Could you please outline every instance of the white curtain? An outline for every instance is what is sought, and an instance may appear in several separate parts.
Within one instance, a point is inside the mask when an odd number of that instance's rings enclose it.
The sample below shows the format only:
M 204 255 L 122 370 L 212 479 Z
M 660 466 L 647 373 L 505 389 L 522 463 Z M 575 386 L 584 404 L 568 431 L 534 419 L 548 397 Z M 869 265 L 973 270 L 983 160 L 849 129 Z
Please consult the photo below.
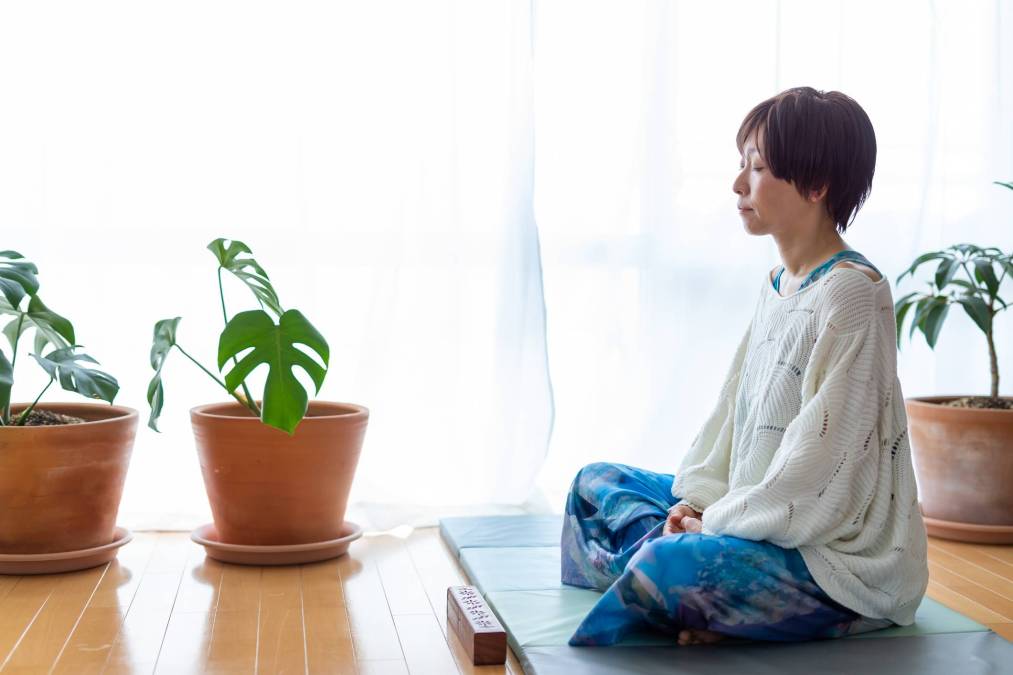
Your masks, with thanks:
M 792 85 L 841 90 L 860 101 L 875 125 L 880 150 L 872 194 L 845 238 L 893 280 L 920 253 L 963 241 L 1012 248 L 1013 193 L 990 182 L 1013 180 L 1013 9 L 1010 2 L 740 2 L 463 1 L 137 3 L 104 1 L 0 5 L 0 247 L 18 250 L 39 263 L 43 300 L 74 321 L 81 342 L 123 385 L 118 401 L 143 413 L 120 518 L 128 527 L 191 527 L 210 518 L 188 422 L 188 407 L 222 398 L 215 384 L 175 353 L 167 367 L 162 435 L 143 428 L 151 327 L 157 319 L 181 315 L 180 343 L 210 366 L 221 325 L 213 259 L 203 247 L 217 235 L 244 240 L 270 273 L 285 305 L 303 310 L 332 344 L 331 370 L 319 397 L 363 403 L 372 413 L 349 515 L 372 527 L 431 522 L 438 514 L 559 509 L 573 473 L 586 462 L 608 459 L 672 473 L 713 403 L 737 340 L 748 323 L 761 276 L 779 261 L 773 241 L 744 233 L 730 188 L 739 161 L 733 134 L 752 105 Z M 920 338 L 904 343 L 898 363 L 905 396 L 988 391 L 985 339 L 966 316 L 954 310 L 934 352 Z M 1009 312 L 995 324 L 1003 394 L 1013 391 Z M 29 362 L 18 367 L 15 398 L 32 397 L 45 381 Z M 225 288 L 230 313 L 253 306 L 246 290 L 230 282 Z M 74 395 L 50 389 L 45 400 L 74 400 Z M 905 280 L 894 297 L 918 286 Z
M 221 320 L 214 259 L 203 247 L 218 235 L 245 241 L 272 278 L 285 307 L 301 309 L 331 343 L 331 368 L 319 398 L 364 404 L 372 414 L 353 491 L 351 517 L 377 528 L 482 506 L 523 504 L 546 452 L 552 413 L 537 236 L 532 212 L 531 15 L 528 4 L 509 1 L 201 2 L 8 3 L 0 7 L 0 213 L 4 249 L 16 249 L 39 264 L 42 299 L 74 322 L 79 340 L 123 386 L 117 401 L 143 412 L 121 512 L 121 520 L 130 527 L 188 528 L 210 519 L 189 423 L 189 407 L 224 398 L 218 386 L 176 352 L 165 368 L 166 403 L 159 435 L 144 427 L 152 326 L 157 319 L 181 315 L 180 344 L 212 369 Z M 43 384 L 42 373 L 23 353 L 14 390 L 17 400 L 31 399 Z M 227 279 L 226 300 L 230 314 L 256 305 L 244 287 Z M 74 400 L 75 395 L 52 388 L 43 400 Z
M 744 231 L 731 187 L 740 160 L 733 138 L 751 106 L 791 86 L 842 91 L 856 99 L 871 117 L 877 135 L 878 159 L 871 195 L 844 238 L 888 276 L 896 298 L 921 287 L 930 268 L 923 267 L 917 281 L 894 279 L 921 253 L 965 241 L 1013 250 L 1013 192 L 991 182 L 1013 180 L 1013 2 L 744 1 L 740 2 L 599 2 L 555 0 L 536 4 L 536 210 L 544 257 L 550 359 L 558 410 L 550 454 L 537 482 L 559 510 L 574 472 L 589 461 L 617 461 L 671 474 L 716 401 L 722 378 L 754 308 L 763 275 L 780 262 L 772 237 L 755 238 Z M 904 396 L 989 393 L 988 352 L 983 334 L 959 308 L 952 309 L 934 352 L 919 333 L 912 344 L 905 337 L 898 357 Z M 1003 395 L 1013 394 L 1013 313 L 999 314 L 995 330 Z

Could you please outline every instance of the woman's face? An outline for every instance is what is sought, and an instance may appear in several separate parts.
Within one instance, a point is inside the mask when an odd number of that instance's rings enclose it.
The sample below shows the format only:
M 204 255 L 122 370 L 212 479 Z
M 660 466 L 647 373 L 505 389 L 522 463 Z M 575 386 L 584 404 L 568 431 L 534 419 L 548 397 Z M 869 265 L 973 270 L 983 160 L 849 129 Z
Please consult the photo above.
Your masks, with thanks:
M 791 183 L 774 177 L 762 158 L 762 134 L 754 131 L 744 142 L 739 172 L 733 184 L 733 191 L 738 197 L 739 212 L 746 230 L 751 234 L 760 235 L 784 232 L 799 227 L 812 217 L 813 201 L 802 198 Z

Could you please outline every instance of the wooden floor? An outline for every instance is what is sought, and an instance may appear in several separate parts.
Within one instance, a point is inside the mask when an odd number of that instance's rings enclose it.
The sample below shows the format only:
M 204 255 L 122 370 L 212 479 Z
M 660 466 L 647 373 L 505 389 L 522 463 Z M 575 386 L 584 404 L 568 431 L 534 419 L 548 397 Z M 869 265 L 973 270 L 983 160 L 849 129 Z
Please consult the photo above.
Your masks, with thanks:
M 220 672 L 251 673 L 499 673 L 523 673 L 512 653 L 506 666 L 472 667 L 454 635 L 446 636 L 445 596 L 448 585 L 466 583 L 466 578 L 434 528 L 426 528 L 402 538 L 389 535 L 367 536 L 354 543 L 348 555 L 336 560 L 297 567 L 263 568 L 223 565 L 207 558 L 185 533 L 139 533 L 110 565 L 72 574 L 0 578 L 0 673 L 175 673 Z M 1013 642 L 1013 547 L 975 546 L 931 539 L 929 596 L 990 627 Z

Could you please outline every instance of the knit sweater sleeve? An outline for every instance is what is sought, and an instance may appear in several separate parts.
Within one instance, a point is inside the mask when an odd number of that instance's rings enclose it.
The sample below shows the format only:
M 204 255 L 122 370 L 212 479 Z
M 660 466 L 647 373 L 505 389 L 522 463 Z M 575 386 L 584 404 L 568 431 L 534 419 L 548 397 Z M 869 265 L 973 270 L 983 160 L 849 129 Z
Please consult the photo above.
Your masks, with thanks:
M 716 405 L 710 413 L 677 470 L 672 489 L 673 496 L 680 500 L 675 506 L 685 504 L 701 513 L 728 491 L 729 466 L 732 443 L 736 393 L 752 327 L 752 322 L 741 339 L 726 375 Z
M 703 533 L 735 536 L 751 540 L 768 541 L 784 548 L 826 544 L 842 537 L 854 536 L 860 529 L 861 496 L 874 490 L 877 477 L 876 448 L 869 448 L 877 423 L 883 380 L 892 382 L 895 372 L 886 372 L 885 350 L 894 347 L 887 330 L 880 326 L 873 298 L 866 286 L 851 284 L 827 310 L 811 354 L 802 383 L 802 404 L 797 416 L 790 422 L 759 484 L 738 486 L 709 507 L 703 518 Z

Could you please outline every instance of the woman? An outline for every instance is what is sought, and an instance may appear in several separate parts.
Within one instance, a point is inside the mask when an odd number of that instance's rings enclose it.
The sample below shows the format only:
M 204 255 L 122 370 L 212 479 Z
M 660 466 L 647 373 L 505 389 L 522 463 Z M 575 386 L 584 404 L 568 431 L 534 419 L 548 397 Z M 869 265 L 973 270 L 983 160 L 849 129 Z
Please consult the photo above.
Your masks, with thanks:
M 834 637 L 912 622 L 927 585 L 926 537 L 912 472 L 903 394 L 896 372 L 896 325 L 889 283 L 865 257 L 847 245 L 841 237 L 870 192 L 877 146 L 871 121 L 859 105 L 842 93 L 794 87 L 757 105 L 744 119 L 736 138 L 742 161 L 733 185 L 745 229 L 750 235 L 773 235 L 783 263 L 764 277 L 755 313 L 737 349 L 717 402 L 674 476 L 616 464 L 598 463 L 582 468 L 570 488 L 562 537 L 562 582 L 605 592 L 570 640 L 571 645 L 610 645 L 636 629 L 649 626 L 676 633 L 680 644 L 720 641 L 724 637 L 785 641 Z

